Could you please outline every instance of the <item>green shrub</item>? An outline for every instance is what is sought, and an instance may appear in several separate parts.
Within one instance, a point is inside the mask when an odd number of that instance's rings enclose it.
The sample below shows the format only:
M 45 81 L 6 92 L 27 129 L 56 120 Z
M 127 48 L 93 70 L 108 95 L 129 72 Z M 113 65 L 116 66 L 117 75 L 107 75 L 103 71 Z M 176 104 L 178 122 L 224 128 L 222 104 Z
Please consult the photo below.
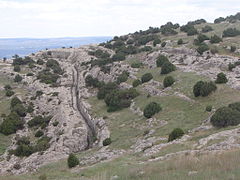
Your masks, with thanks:
M 17 113 L 20 117 L 25 117 L 27 113 L 27 111 L 25 107 L 21 104 L 16 104 L 15 106 L 11 108 L 12 111 Z
M 210 105 L 206 106 L 206 110 L 207 112 L 211 112 L 212 111 L 212 107 L 213 106 Z
M 35 137 L 40 137 L 44 135 L 44 132 L 40 130 L 39 130 L 35 133 Z
M 17 97 L 16 96 L 11 99 L 11 104 L 10 102 L 11 108 L 12 108 L 18 104 L 22 104 L 21 100 Z
M 21 78 L 23 77 L 19 75 L 19 74 L 17 74 L 14 79 L 14 82 L 21 82 L 23 78 Z
M 212 82 L 207 82 L 199 81 L 194 85 L 193 90 L 193 92 L 195 97 L 202 96 L 204 97 L 209 95 L 211 93 L 217 89 L 216 85 Z
M 54 121 L 56 122 L 53 122 L 53 126 L 55 127 L 58 126 L 59 122 L 58 121 Z
M 104 99 L 106 95 L 107 94 L 108 94 L 113 91 L 117 89 L 117 84 L 112 82 L 110 82 L 106 84 L 99 88 L 98 94 L 97 95 L 98 99 Z
M 68 163 L 68 167 L 70 168 L 77 167 L 75 166 L 79 165 L 79 161 L 77 157 L 73 154 L 70 154 L 67 161 Z
M 112 60 L 115 61 L 122 61 L 126 59 L 126 57 L 124 53 L 120 52 L 116 53 L 116 54 L 112 56 Z
M 138 68 L 142 67 L 143 64 L 139 62 L 134 62 L 136 63 L 132 63 L 131 66 L 133 68 Z
M 40 175 L 38 179 L 41 180 L 47 180 L 47 178 L 46 174 L 42 174 L 44 175 Z
M 240 112 L 240 102 L 234 102 L 236 103 L 229 104 L 229 106 L 228 107 L 234 110 L 236 110 Z
M 165 88 L 171 86 L 175 81 L 173 77 L 172 76 L 168 76 L 164 78 L 163 84 Z
M 150 46 L 145 46 L 139 50 L 141 51 L 139 52 L 147 52 L 152 50 L 152 47 Z
M 47 70 L 40 71 L 37 76 L 37 79 L 39 79 L 41 83 L 49 84 L 53 84 L 57 82 L 57 81 L 60 76 L 58 74 L 54 74 L 50 72 L 46 69 Z
M 225 74 L 221 72 L 221 74 L 220 72 L 217 76 L 217 78 L 215 82 L 216 83 L 220 84 L 223 83 L 227 83 L 228 81 L 228 80 Z
M 123 83 L 121 82 L 126 82 L 127 81 L 129 76 L 129 72 L 125 71 L 123 71 L 117 78 L 117 82 L 116 80 L 117 84 Z
M 222 38 L 218 37 L 220 36 L 215 35 L 213 36 L 211 36 L 210 41 L 213 45 L 213 43 L 218 43 L 222 41 Z
M 148 73 L 144 74 L 141 78 L 142 83 L 144 83 L 150 81 L 152 78 L 153 80 L 153 77 L 151 73 Z
M 36 116 L 27 123 L 29 127 L 36 127 L 34 126 L 39 127 L 45 124 L 48 125 L 51 119 L 51 116 L 44 117 L 39 115 L 40 116 Z
M 103 142 L 103 146 L 107 146 L 111 144 L 112 143 L 111 138 L 106 138 Z
M 198 34 L 198 32 L 196 28 L 192 27 L 187 31 L 187 35 L 190 36 L 192 36 Z
M 12 87 L 9 85 L 5 85 L 4 88 L 7 92 L 7 90 L 12 90 Z
M 138 80 L 134 80 L 132 84 L 134 88 L 135 87 L 136 87 L 142 84 L 141 80 L 137 79 Z
M 193 90 L 194 96 L 197 97 L 201 95 L 200 92 L 204 84 L 204 82 L 203 81 L 199 81 L 194 85 Z
M 197 49 L 197 52 L 201 55 L 206 51 L 210 50 L 209 49 L 208 45 L 206 43 L 202 43 Z
M 239 124 L 240 122 L 240 112 L 229 107 L 222 107 L 217 110 L 211 118 L 210 122 L 211 122 L 213 126 L 218 127 L 222 128 L 220 127 L 234 126 Z
M 26 76 L 34 76 L 34 74 L 30 72 L 31 73 L 27 73 Z
M 11 112 L 3 121 L 1 125 L 0 126 L 0 132 L 5 135 L 9 135 L 14 133 L 18 130 L 23 128 L 24 123 L 20 118 L 18 114 L 14 112 Z
M 10 97 L 15 94 L 14 91 L 10 90 L 7 90 L 5 94 L 6 96 Z
M 179 128 L 175 128 L 169 135 L 168 142 L 169 142 L 182 137 L 184 135 L 184 131 L 183 130 Z
M 27 108 L 27 113 L 32 113 L 34 111 L 34 107 L 33 104 L 30 104 Z
M 161 70 L 161 74 L 167 74 L 171 72 L 176 70 L 176 66 L 174 65 L 170 62 L 166 62 L 162 65 Z
M 165 47 L 167 43 L 166 42 L 162 42 L 161 45 L 161 47 Z
M 231 46 L 230 49 L 231 52 L 235 52 L 236 50 L 236 46 Z
M 202 28 L 202 32 L 205 33 L 212 31 L 213 31 L 213 28 L 211 26 L 207 25 Z
M 159 55 L 156 61 L 157 67 L 161 67 L 165 62 L 169 62 L 168 57 L 167 57 L 163 55 Z
M 14 68 L 15 73 L 16 72 L 20 72 L 21 70 L 20 66 L 19 65 L 15 65 Z
M 162 110 L 161 106 L 157 103 L 156 102 L 152 102 L 148 104 L 144 109 L 144 115 L 146 118 L 150 118 L 154 115 Z
M 45 62 L 41 59 L 38 59 L 37 62 L 38 65 L 43 65 L 44 63 Z
M 21 144 L 19 145 L 18 146 L 15 150 L 12 151 L 12 152 L 15 156 L 22 157 L 26 156 L 27 157 L 34 153 L 33 147 L 29 145 Z
M 161 43 L 161 40 L 158 38 L 154 40 L 153 43 L 154 48 L 156 45 Z
M 216 91 L 217 87 L 216 87 L 215 83 L 211 82 L 204 82 L 204 83 L 200 91 L 200 95 L 203 97 L 205 97 L 212 93 L 212 92 Z
M 203 34 L 199 34 L 197 38 L 199 44 L 200 44 L 206 40 L 209 40 L 209 36 L 208 38 L 207 36 Z
M 179 45 L 183 44 L 183 40 L 181 39 L 180 38 L 177 42 L 178 46 Z
M 223 31 L 223 37 L 234 37 L 240 35 L 240 31 L 235 28 L 229 28 Z
M 51 138 L 46 136 L 43 136 L 39 139 L 38 140 L 36 144 L 33 148 L 34 148 L 34 152 L 39 152 L 46 151 L 50 146 L 49 141 L 50 143 Z
M 228 66 L 228 70 L 231 71 L 236 67 L 236 65 L 231 63 L 229 63 Z

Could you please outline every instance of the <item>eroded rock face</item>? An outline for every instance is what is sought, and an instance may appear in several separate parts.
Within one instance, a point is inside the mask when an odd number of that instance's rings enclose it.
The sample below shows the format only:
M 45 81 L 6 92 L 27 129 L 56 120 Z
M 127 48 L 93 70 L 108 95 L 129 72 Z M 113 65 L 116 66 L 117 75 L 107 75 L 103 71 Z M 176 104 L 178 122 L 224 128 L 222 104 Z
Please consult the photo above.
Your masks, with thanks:
M 7 151 L 3 156 L 4 160 L 0 162 L 0 174 L 10 173 L 17 174 L 35 171 L 43 165 L 67 157 L 69 153 L 74 153 L 82 151 L 94 145 L 97 146 L 102 146 L 102 141 L 111 136 L 104 119 L 93 119 L 87 111 L 88 103 L 83 99 L 86 88 L 84 87 L 85 83 L 83 75 L 83 69 L 78 68 L 82 62 L 91 60 L 87 52 L 88 47 L 83 47 L 78 49 L 59 49 L 47 51 L 38 52 L 32 57 L 35 61 L 40 58 L 44 59 L 46 57 L 54 59 L 58 61 L 65 72 L 63 76 L 59 80 L 60 86 L 56 87 L 50 87 L 48 85 L 41 83 L 33 77 L 29 77 L 25 76 L 23 80 L 29 92 L 28 97 L 24 100 L 29 101 L 31 97 L 35 95 L 36 91 L 41 91 L 44 93 L 33 101 L 35 109 L 34 108 L 33 116 L 40 115 L 48 115 L 52 117 L 48 127 L 44 130 L 46 136 L 51 137 L 50 144 L 50 148 L 46 151 L 42 153 L 35 153 L 28 157 L 24 158 L 21 158 L 11 155 L 9 159 Z M 96 129 L 95 128 L 97 140 L 94 144 L 90 144 L 89 138 L 94 138 L 89 136 L 91 135 L 89 125 L 86 120 L 86 116 Z M 17 132 L 15 136 L 28 136 L 30 132 L 27 125 L 26 125 L 24 129 Z M 43 68 L 37 67 L 33 70 L 36 75 Z M 9 149 L 17 148 L 13 137 L 13 142 Z M 9 67 L 0 71 L 11 72 L 12 67 Z M 27 123 L 32 117 L 28 115 L 25 119 Z M 53 96 L 50 94 L 57 92 L 59 96 Z M 59 122 L 57 126 L 52 126 L 55 121 Z M 16 163 L 19 168 L 13 168 Z M 79 108 L 80 105 L 81 111 Z

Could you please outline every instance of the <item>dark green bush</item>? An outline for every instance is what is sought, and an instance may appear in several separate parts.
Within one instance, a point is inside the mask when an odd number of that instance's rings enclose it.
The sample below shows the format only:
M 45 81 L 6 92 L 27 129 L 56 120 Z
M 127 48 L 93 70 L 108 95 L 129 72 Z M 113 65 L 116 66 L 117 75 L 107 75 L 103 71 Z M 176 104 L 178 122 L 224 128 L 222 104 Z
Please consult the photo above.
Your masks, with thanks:
M 231 46 L 230 49 L 231 52 L 235 52 L 236 50 L 236 46 Z
M 14 79 L 14 82 L 21 82 L 23 78 L 21 78 L 23 77 L 19 75 L 19 74 L 17 74 Z
M 208 45 L 206 43 L 202 43 L 197 49 L 197 52 L 201 55 L 206 51 L 210 50 L 209 49 Z
M 207 82 L 199 81 L 194 85 L 193 90 L 193 92 L 195 97 L 202 96 L 204 97 L 209 95 L 209 94 L 213 92 L 217 89 L 216 85 L 212 82 Z
M 225 18 L 221 17 L 220 17 L 214 20 L 214 22 L 215 24 L 220 23 L 225 21 Z
M 161 74 L 167 74 L 171 72 L 176 70 L 176 66 L 174 65 L 170 62 L 166 62 L 162 65 L 161 70 Z
M 213 106 L 210 105 L 206 106 L 206 110 L 207 112 L 211 112 L 212 111 L 212 107 Z
M 229 28 L 223 31 L 223 37 L 234 37 L 240 35 L 240 30 L 238 30 L 235 28 Z
M 29 127 L 36 127 L 34 126 L 38 127 L 42 126 L 44 124 L 48 125 L 51 119 L 51 117 L 49 116 L 45 117 L 38 115 L 40 116 L 36 116 L 27 123 Z
M 107 94 L 108 94 L 117 89 L 117 84 L 115 83 L 110 82 L 106 84 L 99 88 L 98 94 L 97 95 L 98 99 L 104 99 L 106 95 Z
M 124 53 L 120 52 L 118 53 L 116 53 L 116 54 L 112 56 L 112 60 L 115 61 L 122 61 L 126 59 L 126 57 Z
M 211 26 L 207 25 L 202 28 L 202 32 L 205 33 L 212 31 L 213 31 L 213 28 Z
M 132 84 L 134 88 L 135 87 L 136 87 L 142 84 L 141 80 L 137 79 L 138 80 L 134 80 Z
M 54 121 L 56 122 L 53 122 L 53 126 L 55 127 L 58 126 L 59 122 L 58 121 Z
M 12 98 L 11 101 L 10 106 L 11 104 L 11 109 L 18 104 L 22 104 L 21 100 L 17 97 L 16 96 Z
M 10 97 L 15 94 L 14 91 L 10 90 L 7 90 L 5 94 L 6 96 Z
M 4 88 L 7 92 L 7 90 L 12 90 L 12 87 L 9 85 L 5 85 Z
M 165 88 L 171 86 L 175 81 L 173 77 L 172 76 L 168 76 L 164 78 L 163 84 Z
M 210 82 L 204 82 L 204 83 L 200 91 L 200 95 L 203 97 L 205 97 L 212 93 L 212 92 L 216 91 L 217 87 L 215 84 L 216 83 Z
M 112 143 L 111 138 L 106 138 L 103 142 L 103 146 L 107 146 L 111 144 Z
M 17 113 L 13 112 L 12 112 L 5 118 L 0 126 L 0 132 L 5 135 L 9 135 L 14 133 L 18 130 L 23 128 L 24 122 L 25 121 L 22 121 Z
M 34 76 L 34 74 L 30 72 L 31 73 L 27 73 L 26 76 Z
M 200 44 L 206 40 L 209 40 L 209 36 L 208 38 L 207 36 L 203 34 L 199 34 L 197 38 L 199 44 L 200 46 Z M 195 43 L 195 45 L 198 45 L 198 44 Z
M 183 44 L 183 40 L 181 39 L 180 38 L 177 42 L 178 46 L 179 45 Z
M 165 47 L 167 43 L 166 42 L 162 42 L 161 45 L 161 47 Z
M 154 48 L 156 45 L 161 43 L 161 40 L 158 38 L 154 40 L 153 43 Z
M 236 67 L 236 65 L 231 63 L 229 63 L 228 66 L 228 70 L 231 71 Z
M 20 72 L 21 70 L 20 66 L 19 65 L 15 65 L 14 68 L 15 73 L 16 72 Z
M 38 65 L 43 65 L 44 63 L 45 62 L 41 59 L 38 59 L 37 62 Z
M 223 83 L 227 83 L 228 81 L 228 80 L 225 74 L 221 72 L 222 73 L 217 74 L 217 78 L 215 82 L 216 83 L 220 84 Z
M 234 110 L 236 110 L 240 112 L 240 102 L 234 102 L 236 103 L 229 104 L 229 106 L 227 106 Z
M 37 78 L 38 79 L 39 79 L 41 83 L 49 84 L 53 84 L 57 82 L 57 81 L 60 76 L 58 74 L 54 74 L 50 72 L 46 69 L 47 70 L 44 70 L 38 73 Z
M 179 128 L 175 128 L 169 135 L 168 142 L 169 142 L 182 137 L 184 135 L 184 131 L 183 130 Z
M 129 72 L 125 71 L 123 71 L 117 78 L 117 82 L 116 80 L 117 84 L 123 83 L 121 82 L 126 82 L 127 81 L 129 76 Z
M 216 43 L 220 43 L 222 40 L 223 39 L 216 35 L 213 36 L 211 36 L 210 41 L 212 44 Z
M 156 102 L 152 102 L 148 104 L 144 109 L 144 115 L 146 118 L 150 118 L 154 115 L 162 110 L 161 106 L 157 103 Z
M 144 74 L 141 78 L 142 83 L 144 83 L 150 81 L 152 78 L 153 80 L 153 77 L 151 73 L 148 73 Z
M 168 57 L 167 57 L 163 55 L 159 55 L 156 61 L 157 67 L 161 67 L 165 62 L 169 62 Z
M 41 130 L 39 130 L 35 133 L 35 137 L 40 137 L 44 135 L 44 132 Z
M 211 122 L 213 126 L 218 127 L 222 128 L 220 127 L 234 126 L 239 124 L 240 122 L 240 112 L 229 107 L 222 107 L 217 110 L 211 118 L 210 122 Z
M 187 35 L 190 36 L 192 36 L 198 34 L 198 32 L 196 28 L 192 27 L 187 31 Z
M 199 81 L 194 85 L 193 90 L 194 96 L 197 97 L 201 95 L 200 93 L 202 88 L 204 84 L 204 82 L 203 81 Z
M 140 68 L 143 64 L 139 62 L 134 62 L 136 63 L 132 63 L 131 66 L 133 68 Z
M 50 147 L 49 141 L 50 143 L 51 138 L 46 136 L 43 136 L 39 139 L 38 140 L 36 144 L 33 148 L 34 148 L 34 152 L 38 152 L 45 151 Z
M 77 167 L 75 166 L 79 165 L 79 161 L 77 157 L 73 154 L 70 154 L 67 161 L 68 163 L 68 167 L 70 168 Z
M 25 117 L 27 113 L 27 111 L 25 107 L 21 104 L 16 104 L 15 106 L 11 108 L 12 111 L 17 113 L 20 117 Z

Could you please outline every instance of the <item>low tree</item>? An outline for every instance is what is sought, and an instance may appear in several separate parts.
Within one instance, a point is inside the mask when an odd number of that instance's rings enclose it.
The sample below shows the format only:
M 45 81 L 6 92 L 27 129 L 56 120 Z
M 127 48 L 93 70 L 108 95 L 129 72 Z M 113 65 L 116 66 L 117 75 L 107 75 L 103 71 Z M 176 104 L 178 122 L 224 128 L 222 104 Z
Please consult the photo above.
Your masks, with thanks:
M 150 118 L 154 115 L 162 110 L 161 106 L 157 103 L 156 102 L 152 102 L 148 104 L 144 109 L 144 115 L 146 118 Z
M 181 39 L 179 39 L 177 43 L 178 45 L 182 45 L 183 44 L 183 40 Z
M 227 83 L 228 81 L 227 77 L 226 76 L 222 71 L 221 73 L 217 74 L 217 78 L 215 82 L 216 83 L 220 84 L 223 83 Z
M 240 123 L 240 112 L 229 107 L 222 107 L 217 110 L 211 118 L 210 121 L 211 122 L 213 126 L 221 128 L 222 127 L 232 126 L 237 125 Z
M 168 57 L 167 57 L 163 55 L 159 55 L 156 61 L 157 67 L 161 67 L 165 62 L 169 62 L 169 61 Z
M 138 80 L 134 80 L 132 84 L 134 88 L 135 87 L 136 87 L 142 84 L 141 80 L 137 79 Z
M 230 49 L 231 52 L 235 52 L 236 50 L 236 46 L 231 46 Z
M 17 74 L 14 79 L 14 82 L 21 82 L 23 78 L 21 78 L 23 77 L 19 75 L 19 74 Z
M 169 135 L 168 142 L 169 142 L 182 137 L 184 135 L 184 131 L 183 130 L 179 128 L 175 128 Z
M 165 88 L 171 86 L 175 81 L 173 77 L 172 76 L 168 76 L 164 78 L 163 84 Z
M 176 66 L 174 65 L 170 62 L 166 62 L 162 65 L 161 70 L 161 74 L 167 74 L 171 72 L 176 70 Z
M 216 43 L 220 43 L 222 40 L 223 39 L 216 35 L 213 36 L 211 36 L 210 41 L 212 44 Z
M 21 70 L 20 66 L 19 65 L 15 65 L 14 68 L 15 73 L 16 72 L 20 72 Z
M 111 144 L 112 142 L 111 138 L 106 138 L 103 142 L 103 146 L 107 146 Z
M 141 78 L 142 83 L 144 83 L 150 81 L 152 78 L 153 80 L 153 77 L 151 73 L 148 73 L 144 74 Z
M 78 159 L 74 154 L 70 154 L 67 161 L 68 161 L 68 167 L 70 168 L 77 167 L 75 166 L 79 165 L 79 160 Z

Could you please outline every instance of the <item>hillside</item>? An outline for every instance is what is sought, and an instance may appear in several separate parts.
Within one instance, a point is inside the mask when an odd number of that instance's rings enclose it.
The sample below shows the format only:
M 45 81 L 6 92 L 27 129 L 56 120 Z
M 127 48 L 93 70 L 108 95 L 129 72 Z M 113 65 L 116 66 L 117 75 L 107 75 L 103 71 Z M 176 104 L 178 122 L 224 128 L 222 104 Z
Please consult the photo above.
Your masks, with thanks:
M 110 41 L 96 45 L 83 46 L 79 48 L 66 48 L 46 50 L 35 53 L 23 58 L 16 56 L 11 60 L 4 60 L 0 65 L 1 106 L 0 133 L 0 179 L 6 180 L 59 179 L 80 179 L 84 180 L 127 179 L 131 180 L 140 179 L 198 179 L 239 179 L 240 127 L 240 83 L 239 79 L 240 49 L 240 13 L 235 15 L 216 19 L 214 23 L 208 23 L 202 19 L 194 21 L 180 27 L 179 24 L 168 23 L 158 28 L 151 27 L 145 31 L 141 31 L 114 38 Z M 70 154 L 76 157 L 72 168 L 68 167 L 68 158 Z

